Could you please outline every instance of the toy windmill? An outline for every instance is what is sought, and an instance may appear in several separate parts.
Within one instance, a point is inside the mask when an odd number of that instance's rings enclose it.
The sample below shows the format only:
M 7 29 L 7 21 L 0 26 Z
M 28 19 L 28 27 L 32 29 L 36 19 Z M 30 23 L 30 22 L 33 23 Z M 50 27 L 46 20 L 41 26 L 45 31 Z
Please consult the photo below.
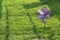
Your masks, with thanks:
M 50 10 L 47 9 L 46 5 L 45 5 L 41 8 L 43 9 L 38 10 L 38 18 L 41 19 L 42 19 L 42 21 L 44 24 L 44 34 L 45 32 L 45 27 L 46 19 L 50 19 Z
M 46 5 L 45 5 L 41 8 L 43 9 L 38 10 L 38 18 L 43 20 L 42 21 L 44 24 L 46 21 L 46 19 L 50 19 L 50 10 L 47 9 Z

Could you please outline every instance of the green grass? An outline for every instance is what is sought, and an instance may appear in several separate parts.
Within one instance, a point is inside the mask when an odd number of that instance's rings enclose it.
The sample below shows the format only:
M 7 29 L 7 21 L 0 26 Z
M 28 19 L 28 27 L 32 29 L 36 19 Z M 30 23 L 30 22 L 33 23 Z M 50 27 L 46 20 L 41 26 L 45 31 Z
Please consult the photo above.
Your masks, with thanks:
M 45 26 L 46 26 L 45 31 L 44 29 L 44 25 L 41 20 L 37 18 L 37 10 L 41 8 L 40 7 L 41 5 L 45 5 L 43 3 L 40 2 L 42 1 L 36 0 L 3 0 L 2 3 L 2 18 L 0 20 L 0 40 L 39 40 L 40 39 L 41 40 L 40 36 L 43 37 L 47 38 L 45 39 L 54 40 L 60 40 L 60 33 L 59 35 L 60 31 L 60 11 L 59 7 L 60 9 L 60 5 L 58 1 L 58 0 L 56 2 L 53 0 L 47 0 L 49 1 L 45 3 L 46 6 L 47 4 L 51 9 L 51 18 L 49 21 L 48 19 Z M 8 19 L 6 19 L 7 14 L 8 12 Z M 8 20 L 8 25 L 7 23 Z M 7 10 L 6 8 L 7 6 Z

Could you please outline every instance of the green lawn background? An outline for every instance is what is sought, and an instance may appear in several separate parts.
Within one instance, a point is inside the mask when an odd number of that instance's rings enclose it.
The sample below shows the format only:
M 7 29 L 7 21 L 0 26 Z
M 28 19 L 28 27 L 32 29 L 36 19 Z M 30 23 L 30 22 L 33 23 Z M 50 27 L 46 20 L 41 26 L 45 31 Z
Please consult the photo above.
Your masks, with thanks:
M 0 40 L 39 40 L 39 38 L 42 39 L 39 37 L 44 37 L 50 40 L 60 40 L 60 7 L 59 3 L 60 5 L 59 0 L 49 0 L 45 3 L 41 3 L 41 0 L 2 0 L 2 12 L 1 10 L 2 14 L 2 18 L 0 20 Z M 42 5 L 46 5 L 50 7 L 51 9 L 51 16 L 50 20 L 47 20 L 45 27 L 46 25 L 46 28 L 44 31 L 44 25 L 40 19 L 37 19 L 37 10 L 40 9 L 41 4 Z M 45 30 L 45 34 L 44 32 Z

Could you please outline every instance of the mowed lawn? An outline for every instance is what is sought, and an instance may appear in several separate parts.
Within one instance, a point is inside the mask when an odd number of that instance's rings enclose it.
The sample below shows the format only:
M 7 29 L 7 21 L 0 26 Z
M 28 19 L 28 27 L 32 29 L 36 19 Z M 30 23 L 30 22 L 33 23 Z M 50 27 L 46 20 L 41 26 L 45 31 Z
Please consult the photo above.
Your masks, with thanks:
M 0 40 L 40 40 L 38 39 L 42 40 L 42 38 L 46 38 L 48 40 L 60 40 L 60 4 L 58 0 L 54 1 L 55 0 L 49 0 L 45 3 L 41 3 L 41 1 L 39 0 L 3 0 L 2 3 L 2 12 L 1 10 L 2 14 L 2 18 L 0 20 Z M 37 12 L 39 8 L 40 10 L 41 5 L 46 5 L 50 7 L 51 11 L 51 16 L 50 20 L 47 20 L 45 25 L 45 29 L 44 30 L 44 25 L 42 21 L 41 20 L 37 18 Z

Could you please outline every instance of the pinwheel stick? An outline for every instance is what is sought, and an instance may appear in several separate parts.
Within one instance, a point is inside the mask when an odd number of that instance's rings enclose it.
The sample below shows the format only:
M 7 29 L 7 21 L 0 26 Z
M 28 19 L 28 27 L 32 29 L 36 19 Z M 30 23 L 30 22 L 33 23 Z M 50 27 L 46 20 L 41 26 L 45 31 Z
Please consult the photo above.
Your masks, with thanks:
M 45 29 L 45 25 L 46 23 L 44 21 L 44 31 Z

